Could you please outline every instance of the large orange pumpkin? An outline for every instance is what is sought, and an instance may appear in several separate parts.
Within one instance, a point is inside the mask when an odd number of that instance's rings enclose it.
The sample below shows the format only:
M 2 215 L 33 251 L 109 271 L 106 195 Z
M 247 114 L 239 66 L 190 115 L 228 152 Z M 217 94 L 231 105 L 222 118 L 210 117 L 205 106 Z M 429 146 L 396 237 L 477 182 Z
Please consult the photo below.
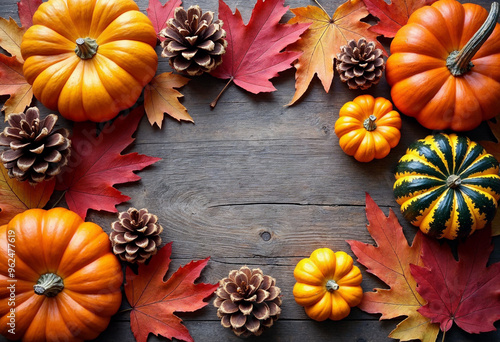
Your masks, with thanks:
M 112 252 L 107 234 L 96 224 L 84 221 L 75 213 L 63 208 L 55 208 L 48 211 L 40 209 L 31 209 L 17 215 L 6 225 L 0 226 L 0 333 L 10 339 L 22 339 L 28 341 L 80 341 L 94 339 L 108 326 L 111 317 L 119 308 L 122 296 L 120 288 L 123 278 L 120 263 Z
M 50 0 L 41 4 L 33 17 L 33 24 L 24 35 L 21 46 L 22 56 L 25 60 L 23 71 L 28 82 L 33 85 L 34 96 L 47 107 L 59 111 L 62 116 L 74 121 L 84 121 L 88 120 L 99 122 L 111 119 L 117 115 L 119 111 L 131 107 L 139 97 L 144 86 L 154 77 L 157 67 L 157 55 L 154 49 L 157 39 L 155 31 L 149 19 L 139 9 L 133 0 Z
M 493 3 L 489 17 L 485 8 L 475 4 L 462 4 L 454 0 L 439 0 L 431 6 L 424 6 L 411 15 L 407 24 L 398 31 L 391 45 L 391 55 L 388 59 L 386 67 L 387 82 L 392 86 L 391 94 L 394 104 L 402 113 L 415 118 L 426 128 L 439 130 L 448 129 L 463 131 L 474 129 L 484 120 L 490 119 L 499 113 L 500 100 L 500 26 L 497 22 L 499 4 Z

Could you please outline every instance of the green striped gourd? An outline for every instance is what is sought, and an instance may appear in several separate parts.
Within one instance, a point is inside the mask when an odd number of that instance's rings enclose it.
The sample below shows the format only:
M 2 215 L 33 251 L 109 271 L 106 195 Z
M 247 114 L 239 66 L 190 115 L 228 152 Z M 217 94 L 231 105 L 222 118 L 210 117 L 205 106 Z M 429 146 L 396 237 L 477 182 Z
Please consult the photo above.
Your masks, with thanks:
M 500 195 L 500 188 L 499 165 L 495 157 L 487 153 L 483 147 L 465 137 L 454 134 L 438 134 L 428 136 L 411 144 L 406 153 L 397 164 L 395 175 L 396 181 L 393 189 L 397 203 L 401 205 L 401 211 L 404 217 L 412 224 L 419 227 L 424 233 L 437 238 L 457 239 L 467 237 L 477 229 L 481 229 L 494 217 Z

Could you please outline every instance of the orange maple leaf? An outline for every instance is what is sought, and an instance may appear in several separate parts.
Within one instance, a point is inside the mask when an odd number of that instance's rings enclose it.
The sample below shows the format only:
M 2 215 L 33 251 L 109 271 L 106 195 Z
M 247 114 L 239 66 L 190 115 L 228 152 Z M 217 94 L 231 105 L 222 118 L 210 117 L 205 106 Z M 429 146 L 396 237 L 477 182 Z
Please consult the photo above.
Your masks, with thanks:
M 489 154 L 492 154 L 500 163 L 500 116 L 497 116 L 495 121 L 488 121 L 488 124 L 497 142 L 491 141 L 481 141 L 479 142 L 486 150 Z M 500 210 L 498 210 L 494 218 L 491 223 L 492 229 L 492 236 L 500 235 Z
M 2 48 L 13 56 L 15 56 L 20 63 L 23 63 L 24 61 L 21 55 L 20 46 L 25 29 L 18 26 L 16 22 L 11 18 L 7 20 L 3 18 L 0 18 L 0 45 Z
M 184 77 L 180 75 L 169 72 L 165 72 L 153 78 L 149 84 L 145 86 L 144 93 L 144 106 L 149 121 L 151 125 L 157 124 L 161 128 L 164 115 L 166 113 L 179 121 L 183 120 L 185 121 L 194 122 L 184 106 L 179 102 L 178 98 L 184 97 L 181 93 L 174 89 L 182 87 L 188 83 L 190 79 Z
M 30 185 L 27 181 L 23 182 L 13 179 L 9 177 L 7 171 L 1 163 L 0 165 L 0 225 L 6 224 L 16 215 L 28 209 L 35 208 L 43 208 L 49 200 L 54 190 L 55 183 L 55 179 L 42 182 L 34 186 Z
M 386 217 L 370 196 L 366 194 L 366 212 L 369 223 L 366 227 L 378 246 L 375 246 L 352 240 L 348 241 L 359 262 L 367 267 L 367 271 L 375 275 L 389 286 L 389 289 L 377 289 L 373 292 L 365 293 L 359 308 L 369 313 L 382 313 L 381 319 L 390 319 L 402 316 L 408 316 L 390 333 L 389 337 L 405 341 L 417 339 L 427 342 L 435 341 L 439 331 L 439 325 L 431 323 L 429 319 L 420 314 L 417 310 L 427 303 L 416 290 L 417 283 L 411 274 L 410 264 L 422 266 L 421 253 L 423 241 L 426 237 L 419 231 L 414 238 L 413 244 L 409 246 L 401 227 L 393 211 Z
M 6 119 L 9 114 L 14 113 L 22 113 L 27 106 L 31 103 L 33 96 L 32 87 L 25 79 L 23 75 L 23 64 L 18 61 L 15 57 L 7 57 L 6 55 L 0 54 L 0 95 L 10 95 L 10 98 L 5 103 L 1 111 L 5 111 Z
M 370 14 L 361 0 L 349 0 L 338 7 L 332 17 L 321 7 L 312 6 L 290 9 L 296 15 L 289 20 L 288 24 L 301 23 L 312 23 L 298 41 L 287 47 L 287 51 L 303 52 L 294 65 L 296 69 L 296 91 L 289 105 L 295 103 L 305 92 L 315 74 L 320 79 L 325 90 L 328 94 L 334 75 L 334 59 L 339 52 L 341 46 L 346 45 L 348 41 L 353 39 L 357 41 L 360 37 L 364 37 L 369 41 L 376 42 L 377 47 L 385 51 L 381 44 L 377 40 L 377 34 L 369 31 L 370 25 L 359 20 Z

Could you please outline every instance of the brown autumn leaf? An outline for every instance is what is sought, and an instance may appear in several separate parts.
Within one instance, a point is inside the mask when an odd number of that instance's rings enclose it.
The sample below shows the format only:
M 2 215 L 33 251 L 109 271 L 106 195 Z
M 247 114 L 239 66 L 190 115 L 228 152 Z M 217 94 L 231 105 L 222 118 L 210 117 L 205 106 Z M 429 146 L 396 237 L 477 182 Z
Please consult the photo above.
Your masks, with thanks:
M 0 46 L 10 54 L 15 57 L 21 63 L 25 62 L 24 61 L 21 55 L 20 46 L 25 29 L 18 26 L 14 19 L 10 18 L 7 20 L 0 17 Z
M 361 0 L 349 0 L 338 7 L 332 17 L 321 7 L 312 6 L 290 9 L 296 16 L 289 20 L 288 24 L 303 23 L 312 23 L 298 41 L 287 47 L 287 51 L 303 52 L 294 65 L 296 69 L 296 91 L 289 105 L 293 104 L 304 94 L 315 74 L 320 79 L 325 90 L 328 94 L 334 75 L 334 59 L 339 52 L 341 46 L 346 45 L 348 41 L 353 39 L 357 41 L 360 37 L 364 37 L 369 41 L 375 42 L 377 46 L 385 52 L 384 48 L 377 40 L 377 34 L 369 31 L 370 25 L 359 20 L 370 14 Z
M 180 75 L 170 72 L 166 72 L 154 77 L 149 84 L 145 86 L 144 93 L 144 106 L 149 121 L 151 125 L 157 124 L 161 128 L 164 115 L 166 113 L 178 121 L 185 121 L 194 122 L 192 118 L 188 113 L 185 107 L 180 103 L 178 99 L 184 96 L 174 88 L 181 88 L 191 80 Z
M 23 182 L 10 178 L 7 171 L 1 163 L 0 165 L 0 225 L 6 224 L 16 215 L 28 209 L 35 208 L 43 208 L 49 200 L 54 190 L 55 183 L 55 179 L 54 179 L 40 183 L 35 186 L 31 186 L 27 181 Z
M 14 113 L 22 113 L 26 107 L 30 105 L 33 97 L 32 87 L 25 79 L 23 75 L 23 64 L 18 61 L 15 57 L 7 57 L 6 55 L 0 54 L 0 95 L 10 95 L 10 98 L 5 103 L 1 110 L 5 112 L 5 121 L 8 115 Z
M 365 292 L 363 299 L 358 307 L 365 312 L 382 314 L 381 319 L 391 319 L 399 317 L 405 317 L 390 334 L 389 337 L 406 341 L 417 339 L 427 342 L 434 342 L 439 332 L 439 325 L 431 323 L 430 319 L 416 311 L 427 303 L 416 290 L 417 284 L 411 273 L 410 264 L 423 266 L 421 255 L 422 245 L 427 238 L 419 230 L 410 246 L 404 235 L 403 230 L 392 209 L 387 217 L 368 194 L 366 194 L 366 212 L 368 223 L 367 228 L 377 246 L 353 240 L 347 241 L 350 245 L 359 262 L 367 268 L 367 272 L 372 273 L 389 286 L 389 289 L 375 289 L 375 292 Z
M 488 124 L 493 134 L 497 141 L 498 142 L 488 141 L 480 141 L 479 143 L 485 148 L 488 153 L 493 155 L 500 162 L 500 116 L 497 116 L 495 121 L 488 121 Z M 494 218 L 491 223 L 492 229 L 492 236 L 496 236 L 500 235 L 500 210 L 497 210 L 496 216 Z

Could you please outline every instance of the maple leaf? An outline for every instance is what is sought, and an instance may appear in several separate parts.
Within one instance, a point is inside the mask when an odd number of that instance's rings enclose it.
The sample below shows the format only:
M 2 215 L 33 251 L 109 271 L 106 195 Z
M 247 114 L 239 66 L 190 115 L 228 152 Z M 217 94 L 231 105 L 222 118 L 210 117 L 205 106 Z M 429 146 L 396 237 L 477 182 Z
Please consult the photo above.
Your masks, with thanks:
M 252 12 L 249 22 L 245 25 L 238 9 L 233 14 L 227 4 L 223 0 L 219 0 L 219 19 L 224 22 L 223 28 L 226 32 L 226 39 L 228 43 L 222 64 L 211 73 L 215 77 L 229 80 L 228 85 L 232 82 L 251 93 L 268 92 L 277 90 L 268 79 L 278 76 L 278 73 L 291 67 L 292 62 L 300 56 L 301 52 L 289 51 L 283 51 L 288 45 L 297 41 L 310 24 L 279 24 L 280 19 L 287 11 L 289 7 L 283 7 L 284 0 L 258 0 Z M 211 103 L 212 109 L 216 104 L 218 98 Z
M 173 88 L 179 88 L 187 84 L 191 80 L 180 75 L 169 72 L 165 72 L 153 78 L 149 84 L 144 87 L 144 107 L 149 121 L 151 125 L 157 124 L 161 128 L 164 115 L 166 113 L 179 121 L 183 120 L 185 121 L 194 122 L 184 106 L 177 99 L 184 96 Z
M 418 283 L 417 290 L 428 303 L 417 311 L 429 318 L 435 323 L 439 323 L 442 331 L 448 331 L 454 322 L 462 329 L 469 333 L 478 333 L 497 330 L 493 323 L 500 319 L 500 298 L 499 294 L 500 270 L 500 261 L 487 267 L 489 256 L 493 249 L 491 242 L 491 232 L 487 229 L 483 229 L 476 232 L 467 239 L 465 243 L 459 245 L 458 252 L 459 261 L 455 260 L 448 244 L 440 244 L 436 241 L 428 239 L 424 242 L 422 250 L 422 260 L 425 267 L 411 265 L 411 273 Z
M 376 42 L 377 47 L 386 53 L 384 48 L 377 40 L 377 34 L 369 31 L 370 25 L 359 20 L 366 17 L 369 13 L 361 0 L 350 0 L 339 6 L 331 18 L 322 7 L 310 6 L 290 9 L 295 16 L 289 20 L 288 24 L 303 23 L 312 24 L 301 37 L 301 39 L 287 47 L 287 51 L 303 52 L 294 66 L 296 70 L 296 91 L 289 105 L 295 103 L 305 92 L 315 74 L 320 79 L 325 90 L 328 94 L 334 75 L 334 59 L 342 46 L 347 44 L 350 39 L 358 40 L 363 37 L 370 41 Z
M 369 12 L 380 20 L 377 24 L 373 26 L 370 30 L 376 33 L 384 36 L 388 38 L 393 38 L 398 30 L 408 22 L 408 19 L 413 12 L 426 5 L 430 5 L 438 0 L 391 0 L 390 5 L 384 0 L 363 0 Z
M 25 29 L 18 26 L 14 19 L 10 18 L 7 20 L 0 17 L 0 46 L 6 51 L 14 57 L 21 63 L 25 62 L 24 61 L 21 55 L 20 46 Z
M 167 26 L 166 24 L 167 20 L 173 17 L 175 8 L 182 5 L 182 0 L 171 0 L 167 1 L 165 5 L 161 5 L 160 0 L 149 0 L 148 8 L 146 10 L 148 18 L 150 19 L 156 32 L 157 36 L 162 42 L 166 38 L 159 36 L 159 32 Z
M 139 154 L 135 152 L 123 155 L 120 153 L 135 140 L 132 136 L 136 129 L 144 113 L 144 107 L 137 107 L 127 115 L 118 117 L 114 122 L 106 124 L 99 135 L 96 134 L 96 125 L 90 122 L 78 123 L 73 126 L 72 147 L 72 153 L 68 164 L 57 178 L 56 190 L 65 191 L 65 197 L 68 207 L 82 217 L 86 217 L 88 209 L 103 210 L 110 212 L 117 212 L 116 205 L 131 199 L 124 195 L 112 185 L 119 184 L 140 180 L 140 177 L 133 172 L 145 168 L 161 159 Z
M 33 25 L 32 19 L 35 12 L 41 4 L 43 0 L 22 0 L 17 3 L 18 7 L 18 12 L 21 24 L 24 29 L 26 29 Z
M 422 243 L 425 238 L 419 230 L 416 235 L 411 246 L 409 246 L 397 218 L 391 209 L 388 218 L 367 193 L 366 198 L 366 214 L 369 223 L 366 227 L 378 246 L 375 246 L 352 240 L 348 241 L 359 262 L 367 267 L 367 271 L 375 275 L 389 286 L 389 289 L 377 289 L 373 292 L 364 293 L 363 299 L 358 307 L 362 310 L 371 313 L 382 313 L 381 319 L 390 319 L 402 316 L 408 316 L 390 333 L 389 337 L 406 341 L 414 339 L 425 341 L 435 341 L 439 331 L 439 325 L 431 323 L 429 319 L 420 314 L 417 310 L 427 303 L 416 290 L 416 283 L 410 272 L 410 264 L 423 265 L 420 256 Z
M 479 143 L 485 148 L 487 152 L 491 154 L 500 162 L 500 116 L 497 116 L 494 121 L 490 120 L 488 122 L 491 131 L 497 142 L 491 141 L 480 141 Z M 494 218 L 491 223 L 492 229 L 492 236 L 500 235 L 500 210 L 498 210 Z
M 192 312 L 209 304 L 203 300 L 213 294 L 219 284 L 194 283 L 208 262 L 209 258 L 203 260 L 193 261 L 178 269 L 168 280 L 164 281 L 167 272 L 169 268 L 172 243 L 169 243 L 159 250 L 158 254 L 153 256 L 148 265 L 143 264 L 139 265 L 137 276 L 130 268 L 126 268 L 126 282 L 124 286 L 127 299 L 132 308 L 130 319 L 131 328 L 137 342 L 146 342 L 149 333 L 163 336 L 170 339 L 174 338 L 186 341 L 193 341 L 186 327 L 182 324 L 182 320 L 173 313 L 176 312 Z
M 15 57 L 7 57 L 6 55 L 0 54 L 0 95 L 10 95 L 10 98 L 5 103 L 2 109 L 5 113 L 6 119 L 9 114 L 14 113 L 22 113 L 26 107 L 30 105 L 33 97 L 32 87 L 25 79 L 23 75 L 23 64 L 18 61 Z
M 0 225 L 6 224 L 16 215 L 28 209 L 35 208 L 42 208 L 47 204 L 54 190 L 55 183 L 55 179 L 39 183 L 34 186 L 30 185 L 27 181 L 21 182 L 8 176 L 8 172 L 0 162 Z

